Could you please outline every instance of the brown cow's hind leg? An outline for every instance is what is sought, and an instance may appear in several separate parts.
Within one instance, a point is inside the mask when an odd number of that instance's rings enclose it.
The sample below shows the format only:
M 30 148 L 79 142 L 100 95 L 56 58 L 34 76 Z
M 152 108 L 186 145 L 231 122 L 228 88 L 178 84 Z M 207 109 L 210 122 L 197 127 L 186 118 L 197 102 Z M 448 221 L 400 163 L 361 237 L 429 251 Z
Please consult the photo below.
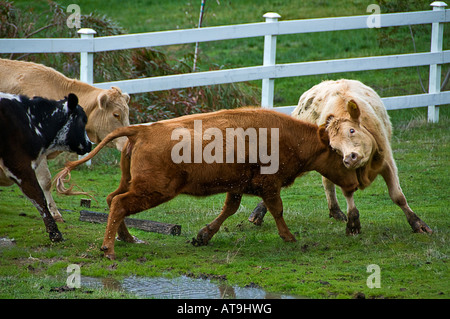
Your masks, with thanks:
M 111 201 L 107 225 L 105 232 L 104 239 L 101 249 L 106 257 L 110 259 L 115 259 L 114 245 L 116 233 L 119 233 L 119 238 L 128 242 L 136 242 L 136 238 L 130 235 L 125 225 L 124 221 L 125 217 L 159 205 L 160 204 L 169 200 L 174 197 L 164 197 L 158 192 L 142 192 L 139 194 L 129 191 L 127 193 L 116 195 Z
M 294 242 L 296 241 L 295 237 L 289 230 L 284 220 L 283 215 L 283 206 L 281 198 L 279 194 L 275 194 L 277 195 L 263 197 L 263 201 L 274 218 L 278 229 L 279 234 L 282 239 L 287 242 Z
M 227 218 L 235 213 L 239 207 L 242 198 L 242 194 L 237 194 L 227 193 L 227 195 L 224 206 L 219 216 L 215 219 L 209 224 L 199 231 L 197 238 L 193 238 L 192 243 L 194 246 L 198 246 L 207 245 L 209 241 L 219 229 L 222 224 Z

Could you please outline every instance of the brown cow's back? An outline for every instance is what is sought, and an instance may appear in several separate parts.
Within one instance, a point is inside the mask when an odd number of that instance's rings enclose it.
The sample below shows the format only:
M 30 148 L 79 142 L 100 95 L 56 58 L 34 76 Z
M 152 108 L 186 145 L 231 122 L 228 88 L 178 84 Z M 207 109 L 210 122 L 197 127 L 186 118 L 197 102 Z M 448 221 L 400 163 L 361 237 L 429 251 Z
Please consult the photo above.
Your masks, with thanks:
M 164 190 L 176 180 L 181 193 L 202 196 L 216 193 L 227 192 L 223 185 L 232 186 L 238 192 L 257 195 L 263 191 L 261 187 L 271 180 L 276 184 L 282 179 L 282 184 L 273 186 L 279 188 L 287 186 L 294 182 L 295 178 L 303 172 L 314 169 L 309 166 L 312 160 L 316 160 L 317 155 L 325 152 L 327 147 L 321 143 L 317 134 L 317 126 L 294 119 L 287 115 L 276 112 L 259 109 L 245 108 L 238 110 L 226 110 L 206 114 L 190 115 L 171 120 L 163 121 L 146 126 L 142 125 L 137 135 L 129 138 L 132 145 L 131 176 L 143 176 L 143 168 L 141 163 L 151 162 L 153 171 L 148 173 L 151 178 L 155 177 L 155 182 Z M 223 155 L 221 162 L 214 162 L 206 165 L 202 157 L 200 163 L 195 163 L 194 153 L 199 144 L 195 145 L 195 121 L 201 121 L 201 132 L 210 129 L 219 128 L 250 130 L 254 128 L 267 128 L 267 140 L 263 140 L 267 145 L 267 153 L 270 154 L 272 143 L 272 129 L 278 130 L 279 136 L 276 142 L 280 144 L 277 153 L 278 169 L 276 174 L 261 174 L 261 166 L 268 166 L 270 163 L 261 163 L 259 156 L 256 163 L 249 163 L 249 140 L 248 136 L 245 148 L 245 163 L 238 163 L 236 158 L 238 141 L 234 141 L 234 160 L 228 164 L 226 160 L 226 146 L 231 143 L 224 130 L 222 135 L 223 141 Z M 172 139 L 172 133 L 176 130 L 182 128 L 189 132 L 192 153 L 189 162 L 174 163 L 171 151 L 181 139 Z M 210 139 L 201 139 L 201 152 L 215 139 L 215 136 Z M 336 158 L 336 165 L 341 165 L 338 154 L 334 154 Z M 258 134 L 258 143 L 262 137 Z M 201 138 L 202 133 L 196 137 Z M 260 150 L 258 144 L 258 155 Z

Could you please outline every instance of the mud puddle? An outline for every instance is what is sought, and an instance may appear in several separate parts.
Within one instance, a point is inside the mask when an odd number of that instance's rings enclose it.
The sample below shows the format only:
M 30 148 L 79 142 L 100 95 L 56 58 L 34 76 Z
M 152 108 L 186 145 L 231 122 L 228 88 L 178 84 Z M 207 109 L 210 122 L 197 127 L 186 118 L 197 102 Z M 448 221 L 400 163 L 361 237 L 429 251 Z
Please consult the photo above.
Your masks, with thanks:
M 105 279 L 89 277 L 81 277 L 81 286 L 87 287 L 104 288 L 118 290 L 128 292 L 144 298 L 171 299 L 296 299 L 302 297 L 279 294 L 269 293 L 258 287 L 247 287 L 231 286 L 222 281 L 217 282 L 206 279 L 193 278 L 184 276 L 174 278 L 154 277 L 156 278 L 131 276 L 119 281 L 112 279 Z

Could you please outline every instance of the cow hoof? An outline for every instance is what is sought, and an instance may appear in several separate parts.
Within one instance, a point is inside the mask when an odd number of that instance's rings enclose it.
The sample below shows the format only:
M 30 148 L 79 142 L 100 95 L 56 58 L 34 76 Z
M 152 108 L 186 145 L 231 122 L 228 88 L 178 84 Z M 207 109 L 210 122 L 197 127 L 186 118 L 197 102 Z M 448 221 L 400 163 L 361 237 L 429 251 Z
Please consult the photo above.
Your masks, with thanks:
M 359 224 L 357 225 L 353 224 L 351 225 L 347 224 L 346 231 L 346 235 L 356 235 L 361 233 L 361 228 Z
M 267 209 L 263 203 L 259 203 L 252 213 L 251 214 L 247 220 L 257 226 L 261 226 L 263 222 L 263 219 L 266 213 L 267 213 Z
M 417 220 L 412 226 L 414 232 L 417 233 L 427 233 L 432 234 L 433 232 L 431 228 L 424 222 L 421 220 Z
M 99 249 L 104 252 L 104 257 L 109 258 L 107 259 L 114 260 L 115 258 L 115 254 L 113 250 L 112 253 L 108 247 L 104 245 L 105 246 L 103 246 Z
M 49 234 L 49 237 L 52 242 L 58 242 L 63 241 L 63 237 L 61 233 L 58 231 L 54 232 L 50 232 Z
M 336 209 L 330 209 L 329 212 L 329 216 L 330 218 L 334 218 L 335 220 L 340 221 L 347 222 L 347 216 L 338 208 Z
M 196 247 L 204 246 L 208 244 L 208 242 L 203 241 L 203 239 L 198 236 L 196 237 L 198 238 L 192 238 L 191 244 Z
M 191 244 L 197 247 L 199 246 L 203 246 L 207 245 L 212 236 L 211 237 L 210 233 L 207 228 L 209 226 L 207 226 L 198 232 L 197 238 L 193 238 Z
M 263 218 L 259 216 L 255 216 L 252 214 L 248 219 L 248 221 L 252 223 L 257 226 L 261 226 L 263 222 Z
M 280 235 L 281 238 L 286 242 L 295 242 L 297 241 L 295 237 L 296 236 L 294 236 L 291 234 L 287 236 L 282 236 Z
M 105 257 L 110 260 L 115 260 L 116 257 L 114 253 L 108 254 L 105 253 L 104 256 Z

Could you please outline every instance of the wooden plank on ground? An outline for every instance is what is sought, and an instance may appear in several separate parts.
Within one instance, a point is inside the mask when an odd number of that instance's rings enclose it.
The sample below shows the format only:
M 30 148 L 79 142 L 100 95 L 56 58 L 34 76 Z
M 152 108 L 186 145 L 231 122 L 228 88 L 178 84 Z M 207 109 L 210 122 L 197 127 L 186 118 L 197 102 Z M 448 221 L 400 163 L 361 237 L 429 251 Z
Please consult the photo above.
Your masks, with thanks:
M 147 220 L 138 219 L 130 218 L 125 218 L 125 223 L 127 227 L 131 227 L 146 231 L 159 233 L 163 234 L 174 235 L 180 235 L 181 231 L 181 227 L 180 225 L 164 223 Z M 100 223 L 106 223 L 108 218 L 108 214 L 104 213 L 92 212 L 94 211 L 81 210 L 79 220 L 82 221 Z

